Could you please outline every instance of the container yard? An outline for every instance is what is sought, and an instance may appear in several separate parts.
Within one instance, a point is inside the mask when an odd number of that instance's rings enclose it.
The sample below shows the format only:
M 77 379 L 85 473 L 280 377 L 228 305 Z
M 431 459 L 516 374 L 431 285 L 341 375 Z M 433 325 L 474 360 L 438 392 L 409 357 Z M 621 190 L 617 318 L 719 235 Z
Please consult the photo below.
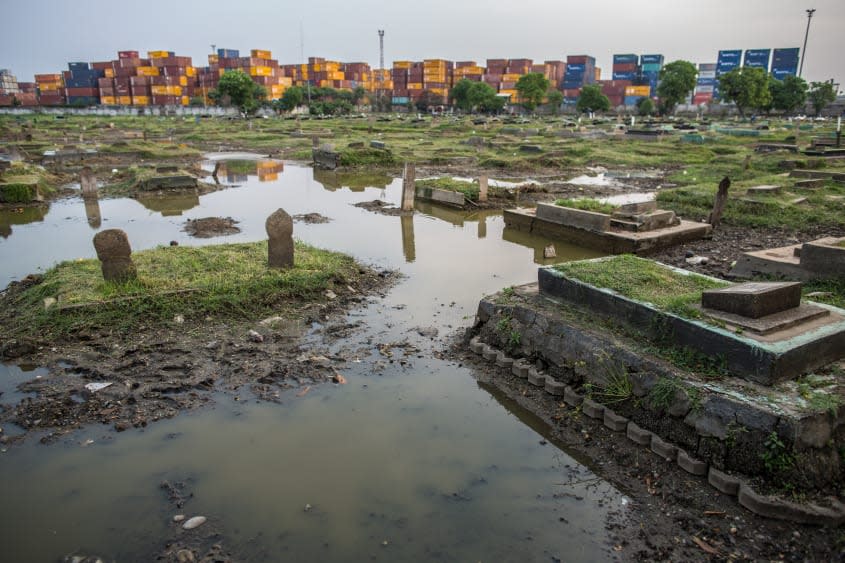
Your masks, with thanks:
M 0 107 L 13 105 L 32 106 L 186 106 L 190 104 L 214 105 L 209 95 L 217 87 L 221 76 L 228 71 L 240 70 L 266 90 L 268 100 L 278 100 L 290 86 L 327 88 L 350 91 L 360 88 L 369 93 L 386 93 L 394 106 L 404 107 L 418 100 L 427 92 L 448 100 L 453 85 L 463 79 L 486 83 L 515 105 L 518 101 L 516 83 L 527 73 L 540 73 L 564 95 L 564 105 L 574 105 L 584 85 L 599 84 L 613 107 L 632 106 L 642 97 L 655 98 L 661 70 L 665 62 L 663 54 L 613 54 L 610 80 L 604 80 L 593 55 L 569 55 L 563 60 L 534 61 L 528 58 L 487 58 L 483 65 L 473 60 L 452 61 L 443 59 L 395 60 L 389 69 L 374 69 L 365 62 L 344 62 L 311 56 L 305 64 L 282 64 L 266 49 L 251 49 L 246 57 L 238 49 L 220 48 L 208 55 L 206 66 L 194 66 L 190 57 L 178 56 L 173 51 L 149 50 L 143 58 L 138 50 L 118 51 L 117 58 L 109 61 L 68 63 L 68 69 L 60 73 L 35 75 L 34 82 L 22 88 L 10 70 L 0 70 Z M 697 86 L 689 102 L 699 105 L 718 100 L 718 77 L 742 65 L 767 69 L 778 79 L 797 73 L 799 48 L 750 50 L 719 50 L 716 63 L 700 63 Z

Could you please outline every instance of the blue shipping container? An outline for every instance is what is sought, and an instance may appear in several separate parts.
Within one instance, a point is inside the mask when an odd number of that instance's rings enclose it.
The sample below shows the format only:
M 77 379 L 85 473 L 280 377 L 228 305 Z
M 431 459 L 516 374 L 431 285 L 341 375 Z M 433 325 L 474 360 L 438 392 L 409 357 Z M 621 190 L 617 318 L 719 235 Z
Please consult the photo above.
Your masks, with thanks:
M 575 72 L 582 72 L 586 70 L 586 65 L 584 64 L 567 64 L 566 67 L 566 73 Z
M 640 99 L 644 97 L 642 96 L 625 96 L 623 100 L 625 106 L 635 106 Z
M 219 58 L 239 58 L 239 51 L 230 49 L 218 49 L 217 52 Z
M 409 97 L 392 97 L 392 104 L 395 105 L 405 105 L 409 103 L 410 99 Z
M 741 58 L 742 50 L 720 50 L 718 53 L 717 64 L 726 63 L 732 63 L 736 65 L 740 63 Z
M 634 80 L 637 76 L 637 72 L 612 72 L 612 80 Z
M 662 65 L 664 61 L 664 56 L 661 54 L 650 54 L 648 55 L 641 55 L 640 60 L 641 64 L 658 64 Z
M 715 85 L 716 81 L 715 78 L 698 78 L 697 83 L 698 86 L 710 86 Z
M 768 71 L 771 51 L 770 49 L 753 49 L 745 51 L 744 62 L 744 66 L 756 68 L 762 68 Z
M 773 56 L 774 61 L 798 61 L 800 48 L 780 48 L 774 49 Z
M 85 62 L 72 62 L 67 64 L 70 71 L 87 70 L 89 69 L 89 63 Z
M 613 64 L 629 64 L 631 63 L 638 64 L 639 60 L 638 55 L 634 54 L 617 54 L 613 56 Z

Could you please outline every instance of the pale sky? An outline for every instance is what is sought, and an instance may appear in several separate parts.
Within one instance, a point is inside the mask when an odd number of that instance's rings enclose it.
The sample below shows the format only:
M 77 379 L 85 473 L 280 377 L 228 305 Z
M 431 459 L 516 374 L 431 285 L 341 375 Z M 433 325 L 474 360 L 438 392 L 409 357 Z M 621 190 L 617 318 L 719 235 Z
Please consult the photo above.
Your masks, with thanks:
M 832 78 L 845 83 L 845 0 L 653 0 L 603 0 L 590 2 L 565 0 L 492 0 L 469 2 L 434 0 L 411 2 L 375 0 L 316 0 L 293 2 L 266 0 L 203 0 L 199 2 L 148 0 L 127 3 L 119 0 L 32 1 L 4 1 L 0 13 L 0 68 L 9 68 L 22 81 L 31 81 L 34 74 L 66 70 L 67 61 L 95 61 L 116 59 L 118 50 L 170 50 L 193 59 L 195 66 L 205 66 L 212 44 L 245 52 L 253 48 L 270 49 L 281 64 L 302 62 L 301 42 L 304 38 L 304 56 L 318 56 L 347 62 L 362 61 L 378 67 L 378 29 L 385 29 L 385 66 L 390 68 L 392 60 L 421 60 L 428 57 L 483 62 L 488 58 L 565 59 L 566 55 L 587 54 L 595 56 L 605 78 L 609 78 L 613 53 L 663 53 L 667 62 L 681 58 L 695 63 L 715 62 L 718 49 L 801 47 L 807 22 L 805 8 L 817 9 L 812 21 L 803 75 L 809 82 Z

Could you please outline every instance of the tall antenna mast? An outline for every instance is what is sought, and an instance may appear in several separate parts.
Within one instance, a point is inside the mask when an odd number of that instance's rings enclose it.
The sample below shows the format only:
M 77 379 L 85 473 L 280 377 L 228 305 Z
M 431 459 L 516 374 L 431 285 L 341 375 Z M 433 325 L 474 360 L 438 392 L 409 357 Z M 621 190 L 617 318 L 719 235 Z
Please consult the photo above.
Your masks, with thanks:
M 384 69 L 384 34 L 385 34 L 384 30 L 378 30 L 380 50 L 380 64 L 379 69 L 382 70 Z

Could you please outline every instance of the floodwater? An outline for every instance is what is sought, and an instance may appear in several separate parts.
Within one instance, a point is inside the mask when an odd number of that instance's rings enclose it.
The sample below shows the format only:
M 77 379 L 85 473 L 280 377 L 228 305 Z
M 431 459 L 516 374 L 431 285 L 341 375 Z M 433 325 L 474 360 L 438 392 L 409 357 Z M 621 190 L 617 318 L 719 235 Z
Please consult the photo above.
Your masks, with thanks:
M 436 327 L 442 338 L 471 324 L 481 295 L 536 279 L 537 264 L 598 256 L 596 252 L 506 229 L 500 212 L 463 212 L 430 204 L 419 205 L 413 217 L 382 216 L 354 207 L 352 203 L 381 199 L 398 205 L 402 181 L 369 173 L 366 180 L 289 163 L 257 165 L 253 174 L 240 156 L 233 168 L 239 186 L 194 198 L 181 196 L 152 200 L 102 199 L 95 206 L 74 198 L 52 203 L 48 211 L 23 222 L 0 210 L 0 225 L 14 225 L 0 242 L 0 287 L 62 260 L 95 256 L 91 238 L 101 227 L 125 229 L 134 251 L 176 241 L 183 246 L 264 239 L 264 220 L 280 206 L 292 215 L 317 211 L 333 220 L 325 224 L 294 223 L 294 236 L 311 244 L 348 253 L 369 264 L 401 270 L 405 277 L 388 295 L 350 313 L 349 322 L 361 322 L 359 332 L 332 347 L 334 353 L 365 349 L 342 370 L 349 384 L 317 386 L 305 395 L 283 394 L 281 404 L 259 402 L 245 390 L 237 399 L 219 394 L 213 406 L 120 434 L 105 426 L 88 427 L 51 446 L 40 445 L 36 436 L 0 452 L 0 548 L 7 561 L 54 561 L 71 553 L 92 554 L 120 561 L 149 561 L 170 541 L 198 537 L 221 543 L 241 561 L 601 561 L 615 558 L 604 526 L 624 517 L 627 498 L 548 438 L 545 425 L 491 389 L 476 383 L 469 369 L 440 358 L 441 343 L 419 335 L 417 327 Z M 240 222 L 241 234 L 211 239 L 193 239 L 181 230 L 187 219 L 226 215 Z M 45 374 L 43 368 L 0 366 L 0 403 L 15 403 L 17 382 Z M 404 340 L 420 348 L 404 362 L 384 363 L 375 346 Z M 178 511 L 158 486 L 163 481 L 184 482 L 193 497 Z M 186 533 L 170 521 L 176 513 L 207 516 L 208 524 Z M 554 242 L 558 258 L 544 261 L 541 248 Z

